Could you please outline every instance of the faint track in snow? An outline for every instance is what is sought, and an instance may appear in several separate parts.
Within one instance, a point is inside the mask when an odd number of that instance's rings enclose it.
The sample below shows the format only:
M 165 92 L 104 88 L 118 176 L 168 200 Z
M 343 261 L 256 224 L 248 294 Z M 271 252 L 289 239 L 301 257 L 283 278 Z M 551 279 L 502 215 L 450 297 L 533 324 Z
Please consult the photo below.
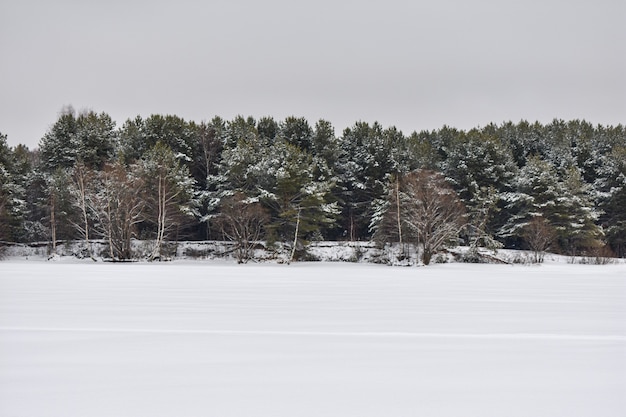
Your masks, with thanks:
M 567 341 L 597 341 L 626 342 L 626 335 L 606 335 L 527 333 L 444 333 L 422 332 L 370 332 L 310 331 L 266 330 L 220 330 L 198 329 L 150 329 L 128 328 L 86 328 L 0 327 L 0 332 L 53 332 L 72 333 L 112 333 L 135 334 L 163 334 L 236 336 L 282 336 L 333 337 L 393 338 L 458 339 L 512 340 L 544 340 Z

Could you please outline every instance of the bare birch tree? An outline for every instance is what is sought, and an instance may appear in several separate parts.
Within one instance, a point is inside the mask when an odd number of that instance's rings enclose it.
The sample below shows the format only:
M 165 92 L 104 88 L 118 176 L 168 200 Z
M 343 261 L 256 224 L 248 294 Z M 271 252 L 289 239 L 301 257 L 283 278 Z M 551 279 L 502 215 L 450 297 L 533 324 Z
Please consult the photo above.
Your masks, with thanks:
M 72 196 L 73 204 L 79 211 L 79 219 L 71 222 L 77 232 L 83 237 L 88 255 L 90 258 L 94 259 L 90 239 L 91 224 L 93 224 L 94 204 L 93 199 L 95 195 L 94 182 L 96 175 L 94 171 L 88 168 L 82 163 L 77 163 L 73 169 L 71 177 L 70 192 Z
M 198 202 L 195 192 L 195 182 L 189 174 L 188 168 L 180 162 L 168 146 L 159 142 L 144 158 L 141 163 L 142 175 L 144 182 L 144 199 L 146 203 L 145 220 L 155 227 L 155 238 L 153 250 L 149 256 L 149 260 L 161 259 L 163 242 L 170 237 L 171 233 L 187 222 L 194 219 L 197 215 Z

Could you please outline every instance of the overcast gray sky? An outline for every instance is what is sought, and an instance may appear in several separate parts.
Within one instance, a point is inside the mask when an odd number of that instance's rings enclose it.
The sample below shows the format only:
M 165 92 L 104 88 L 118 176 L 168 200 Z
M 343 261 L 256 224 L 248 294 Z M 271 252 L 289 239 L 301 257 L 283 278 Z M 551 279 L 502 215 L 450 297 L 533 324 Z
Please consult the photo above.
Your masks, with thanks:
M 292 0 L 215 0 L 211 1 L 163 0 L 59 0 L 55 1 L 3 0 L 0 5 L 0 130 L 13 146 L 20 142 L 34 148 L 65 105 L 109 113 L 119 125 L 136 115 L 173 114 L 199 122 L 217 115 L 230 119 L 237 115 L 285 117 L 291 115 L 306 117 L 313 124 L 321 118 L 332 121 L 337 133 L 359 120 L 397 126 L 406 133 L 448 125 L 465 129 L 494 122 L 526 120 L 548 122 L 554 118 L 571 119 L 578 118 L 606 125 L 626 124 L 626 0 L 483 0 L 379 1 L 321 0 L 304 2 Z

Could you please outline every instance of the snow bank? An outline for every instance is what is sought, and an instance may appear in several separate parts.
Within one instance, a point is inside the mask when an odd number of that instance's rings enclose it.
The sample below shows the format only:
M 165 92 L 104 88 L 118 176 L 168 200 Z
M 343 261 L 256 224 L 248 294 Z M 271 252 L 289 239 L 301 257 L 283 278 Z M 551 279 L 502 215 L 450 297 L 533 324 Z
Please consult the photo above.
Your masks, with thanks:
M 388 263 L 388 256 L 372 242 L 314 242 L 307 246 L 306 251 L 299 251 L 300 260 L 317 261 L 327 261 Z M 214 260 L 218 259 L 236 261 L 235 254 L 235 243 L 226 241 L 191 241 L 189 242 L 171 242 L 166 244 L 166 250 L 170 252 L 169 258 L 183 260 Z M 43 242 L 26 245 L 11 245 L 6 247 L 5 256 L 10 259 L 23 258 L 47 259 L 52 256 L 49 243 Z M 269 248 L 264 242 L 259 242 L 253 252 L 255 262 L 273 262 L 284 263 L 288 261 L 291 250 L 290 246 L 278 243 Z M 56 254 L 62 257 L 74 257 L 80 259 L 88 257 L 85 244 L 80 240 L 70 242 L 62 242 L 57 245 Z M 138 259 L 145 258 L 144 254 L 152 253 L 152 241 L 133 241 L 133 247 Z M 107 247 L 105 241 L 92 241 L 93 252 L 99 260 L 103 260 L 107 253 Z
M 381 247 L 373 242 L 311 242 L 305 249 L 298 252 L 297 261 L 310 261 L 368 263 L 401 266 L 409 266 L 420 265 L 418 252 L 414 246 L 393 244 Z M 236 263 L 235 243 L 226 241 L 192 241 L 188 242 L 169 242 L 164 245 L 169 254 L 164 259 L 193 260 L 227 260 Z M 4 258 L 13 259 L 59 259 L 59 257 L 68 257 L 84 259 L 89 257 L 84 242 L 80 241 L 70 241 L 57 244 L 56 256 L 52 256 L 49 242 L 36 243 L 28 245 L 15 244 L 2 247 Z M 496 252 L 482 248 L 478 248 L 478 260 L 483 263 L 530 264 L 532 256 L 529 252 L 513 250 L 500 250 Z M 259 242 L 253 252 L 253 262 L 288 263 L 291 250 L 289 245 L 276 244 L 270 247 L 263 242 Z M 433 263 L 467 262 L 468 247 L 456 247 L 441 252 L 433 258 Z M 598 263 L 596 259 L 582 257 L 574 258 L 547 253 L 544 260 L 548 263 Z M 133 247 L 138 259 L 146 259 L 153 249 L 153 241 L 133 241 Z M 96 260 L 106 260 L 107 248 L 105 241 L 92 241 L 92 247 Z M 607 258 L 603 260 L 612 263 L 624 262 L 623 260 Z

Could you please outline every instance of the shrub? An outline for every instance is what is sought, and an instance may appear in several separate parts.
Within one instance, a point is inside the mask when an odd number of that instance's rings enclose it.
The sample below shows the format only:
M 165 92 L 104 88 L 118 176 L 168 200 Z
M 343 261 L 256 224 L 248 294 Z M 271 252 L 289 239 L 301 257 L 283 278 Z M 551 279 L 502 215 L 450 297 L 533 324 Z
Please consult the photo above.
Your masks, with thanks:
M 615 255 L 611 249 L 607 246 L 603 246 L 598 248 L 593 249 L 588 256 L 582 257 L 578 262 L 582 264 L 603 265 L 611 264 L 615 263 Z

